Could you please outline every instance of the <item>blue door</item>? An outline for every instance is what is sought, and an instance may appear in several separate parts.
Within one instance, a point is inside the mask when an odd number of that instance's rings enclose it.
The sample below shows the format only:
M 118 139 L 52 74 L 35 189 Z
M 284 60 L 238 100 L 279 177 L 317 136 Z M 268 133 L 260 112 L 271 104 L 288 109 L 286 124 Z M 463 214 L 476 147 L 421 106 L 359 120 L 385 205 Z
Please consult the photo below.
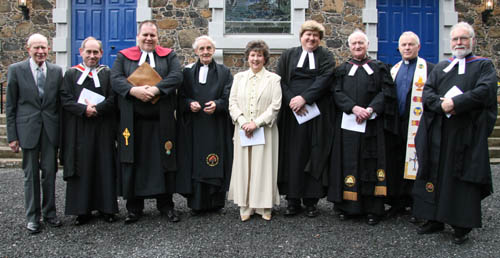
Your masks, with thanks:
M 382 61 L 389 64 L 396 64 L 401 58 L 398 48 L 398 44 L 399 36 L 405 31 L 412 31 L 419 36 L 421 45 L 419 56 L 433 63 L 437 63 L 439 58 L 439 20 L 438 15 L 439 1 L 435 0 L 377 0 L 378 18 L 378 26 L 377 30 L 378 34 L 378 51 L 377 58 Z
M 136 0 L 72 0 L 72 44 L 71 48 L 72 52 L 72 65 L 79 64 L 82 60 L 79 54 L 79 49 L 83 40 L 88 36 L 92 36 L 102 41 L 104 54 L 100 64 L 105 64 L 111 67 L 119 50 L 136 45 Z

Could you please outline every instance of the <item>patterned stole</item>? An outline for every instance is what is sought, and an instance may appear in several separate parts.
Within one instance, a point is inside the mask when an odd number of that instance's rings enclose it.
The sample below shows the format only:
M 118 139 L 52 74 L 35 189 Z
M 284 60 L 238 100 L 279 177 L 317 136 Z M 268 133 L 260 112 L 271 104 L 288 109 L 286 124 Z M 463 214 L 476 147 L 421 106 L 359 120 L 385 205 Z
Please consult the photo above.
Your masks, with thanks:
M 415 143 L 414 141 L 420 120 L 423 113 L 422 96 L 424 86 L 427 79 L 427 70 L 426 61 L 419 57 L 418 58 L 414 75 L 410 101 L 411 101 L 410 110 L 406 148 L 404 179 L 408 179 L 415 180 L 418 169 L 418 162 L 416 154 Z M 403 61 L 399 61 L 391 70 L 391 75 L 394 81 Z

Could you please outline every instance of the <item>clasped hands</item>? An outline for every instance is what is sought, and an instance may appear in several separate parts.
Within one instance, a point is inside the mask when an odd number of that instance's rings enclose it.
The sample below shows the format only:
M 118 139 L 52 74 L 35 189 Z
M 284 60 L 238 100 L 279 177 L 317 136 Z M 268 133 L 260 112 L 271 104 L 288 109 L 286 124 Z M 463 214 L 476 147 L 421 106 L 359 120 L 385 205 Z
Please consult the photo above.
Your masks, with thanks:
M 210 115 L 214 113 L 216 108 L 216 103 L 213 101 L 209 101 L 205 103 L 205 108 L 203 108 L 203 111 L 208 114 Z M 190 108 L 192 112 L 198 112 L 201 110 L 201 106 L 199 102 L 198 101 L 194 101 L 190 103 Z
M 253 134 L 253 133 L 257 128 L 257 126 L 253 120 L 242 125 L 241 128 L 245 131 L 245 135 L 249 138 L 252 138 Z
M 352 109 L 352 113 L 356 115 L 356 121 L 359 125 L 360 124 L 371 117 L 373 113 L 373 109 L 370 107 L 365 108 L 355 105 Z
M 306 102 L 306 100 L 301 96 L 300 95 L 293 97 L 290 101 L 289 106 L 292 111 L 296 113 L 300 116 L 307 114 L 307 110 L 305 106 Z
M 444 112 L 444 113 L 448 113 L 453 115 L 457 114 L 456 113 L 454 109 L 454 103 L 452 99 L 450 98 L 446 98 L 442 97 L 439 99 L 443 102 L 441 102 L 441 107 Z
M 155 96 L 160 94 L 160 93 L 159 89 L 155 86 L 146 85 L 144 86 L 139 86 L 133 87 L 131 88 L 129 93 L 136 98 L 144 102 L 148 102 L 152 100 Z

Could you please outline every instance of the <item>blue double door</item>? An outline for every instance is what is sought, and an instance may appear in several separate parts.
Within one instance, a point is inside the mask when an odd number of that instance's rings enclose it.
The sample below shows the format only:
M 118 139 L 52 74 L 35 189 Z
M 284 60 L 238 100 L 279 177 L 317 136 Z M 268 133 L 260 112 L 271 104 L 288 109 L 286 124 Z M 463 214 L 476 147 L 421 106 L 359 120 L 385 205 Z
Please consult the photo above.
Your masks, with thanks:
M 100 64 L 105 64 L 111 67 L 119 50 L 136 45 L 136 11 L 137 5 L 136 0 L 72 0 L 72 22 L 71 35 L 72 39 L 71 43 L 72 57 L 71 64 L 76 65 L 82 61 L 79 51 L 82 42 L 87 36 L 92 36 L 102 41 L 104 53 Z
M 419 36 L 421 45 L 419 56 L 430 62 L 435 63 L 439 62 L 439 19 L 438 15 L 439 5 L 439 0 L 377 0 L 378 18 L 378 26 L 377 30 L 378 44 L 378 49 L 377 58 L 382 61 L 389 64 L 394 64 L 402 59 L 398 50 L 398 41 L 401 34 L 406 31 L 412 31 Z

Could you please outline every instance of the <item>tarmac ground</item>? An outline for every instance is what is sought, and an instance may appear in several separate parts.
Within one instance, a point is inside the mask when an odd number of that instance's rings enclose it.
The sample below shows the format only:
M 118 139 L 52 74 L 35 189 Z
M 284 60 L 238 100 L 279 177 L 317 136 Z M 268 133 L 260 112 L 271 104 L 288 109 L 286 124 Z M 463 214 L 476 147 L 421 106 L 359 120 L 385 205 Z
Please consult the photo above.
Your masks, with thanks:
M 319 204 L 320 215 L 315 218 L 309 218 L 302 214 L 290 218 L 282 216 L 287 203 L 283 199 L 279 207 L 274 208 L 272 221 L 266 221 L 255 215 L 247 222 L 240 222 L 238 206 L 228 201 L 224 212 L 210 213 L 198 216 L 192 216 L 183 197 L 179 195 L 173 195 L 177 210 L 182 218 L 179 223 L 170 223 L 156 211 L 154 200 L 146 200 L 145 215 L 139 222 L 129 225 L 124 225 L 123 221 L 126 215 L 125 200 L 119 199 L 119 222 L 108 223 L 96 217 L 88 224 L 80 226 L 73 226 L 74 216 L 64 216 L 65 183 L 62 179 L 62 171 L 58 171 L 56 198 L 59 218 L 63 221 L 64 225 L 58 228 L 42 226 L 42 232 L 31 236 L 25 228 L 23 181 L 23 173 L 21 169 L 0 169 L 0 257 L 500 257 L 500 197 L 496 192 L 482 201 L 483 227 L 472 231 L 467 242 L 460 246 L 451 243 L 453 229 L 448 224 L 443 232 L 430 235 L 417 235 L 416 230 L 417 226 L 408 222 L 409 214 L 383 220 L 376 226 L 367 225 L 364 218 L 341 221 L 334 216 L 331 203 L 322 198 Z M 500 165 L 492 165 L 494 186 L 500 184 Z

